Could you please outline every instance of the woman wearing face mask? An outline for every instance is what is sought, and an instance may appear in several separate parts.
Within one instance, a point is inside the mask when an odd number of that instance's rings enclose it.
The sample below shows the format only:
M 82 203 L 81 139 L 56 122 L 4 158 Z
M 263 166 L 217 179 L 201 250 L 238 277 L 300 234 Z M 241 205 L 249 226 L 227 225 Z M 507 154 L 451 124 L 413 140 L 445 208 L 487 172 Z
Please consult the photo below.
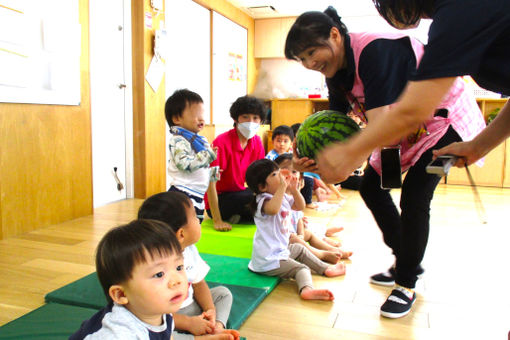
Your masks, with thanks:
M 423 124 L 418 124 L 412 132 L 402 139 L 392 140 L 389 144 L 400 148 L 400 164 L 396 161 L 402 172 L 407 172 L 401 191 L 399 212 L 393 201 L 389 190 L 381 189 L 381 151 L 376 149 L 372 154 L 361 184 L 360 193 L 382 232 L 384 241 L 393 251 L 395 261 L 388 271 L 371 276 L 371 283 L 395 287 L 381 309 L 381 316 L 397 318 L 408 314 L 416 298 L 414 290 L 417 278 L 423 271 L 421 264 L 427 244 L 429 232 L 430 204 L 440 177 L 426 173 L 426 165 L 432 160 L 432 149 L 441 147 L 456 141 L 471 139 L 485 127 L 484 120 L 474 98 L 464 90 L 464 83 L 460 78 L 455 80 L 449 93 L 437 107 L 435 113 Z M 290 29 L 286 41 L 285 52 L 286 58 L 301 61 L 304 67 L 320 72 L 325 75 L 329 93 L 330 109 L 346 112 L 351 110 L 367 124 L 367 128 L 385 119 L 384 113 L 397 99 L 420 62 L 424 47 L 419 41 L 398 33 L 349 33 L 334 8 L 330 7 L 324 12 L 308 12 L 301 15 Z M 355 166 L 359 166 L 369 155 L 363 155 Z M 329 155 L 333 158 L 341 158 L 343 155 Z M 319 170 L 322 176 L 322 165 L 319 161 Z
M 221 171 L 220 180 L 216 182 L 216 187 L 210 186 L 205 199 L 205 204 L 208 215 L 212 217 L 215 229 L 221 231 L 231 231 L 231 225 L 243 221 L 253 222 L 252 212 L 245 206 L 252 201 L 253 195 L 252 191 L 245 187 L 245 171 L 253 161 L 265 158 L 265 151 L 260 137 L 256 134 L 262 121 L 266 118 L 266 109 L 262 101 L 254 97 L 244 96 L 239 98 L 231 105 L 230 114 L 234 122 L 234 128 L 216 137 L 212 144 L 217 150 L 217 158 L 210 166 L 219 166 Z

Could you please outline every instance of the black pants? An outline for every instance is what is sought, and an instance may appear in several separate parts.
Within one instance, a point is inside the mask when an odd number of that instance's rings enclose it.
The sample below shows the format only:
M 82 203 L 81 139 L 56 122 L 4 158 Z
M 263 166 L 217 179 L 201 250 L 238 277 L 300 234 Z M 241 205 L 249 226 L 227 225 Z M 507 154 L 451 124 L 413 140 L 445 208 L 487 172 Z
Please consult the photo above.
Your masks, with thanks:
M 432 149 L 438 149 L 457 141 L 461 141 L 460 137 L 451 126 L 435 146 L 423 153 L 417 163 L 408 170 L 402 186 L 400 202 L 401 213 L 399 213 L 390 195 L 389 190 L 380 189 L 380 177 L 370 165 L 366 169 L 360 189 L 360 193 L 367 206 L 371 211 L 382 233 L 385 244 L 392 249 L 396 259 L 396 283 L 407 288 L 414 288 L 417 280 L 416 274 L 424 255 L 428 240 L 429 233 L 430 205 L 436 187 L 440 180 L 439 176 L 426 173 L 425 169 L 432 159 Z
M 312 203 L 313 190 L 314 184 L 314 178 L 310 177 L 303 176 L 304 181 L 304 185 L 300 192 L 303 196 L 305 200 L 305 203 L 308 204 Z
M 248 188 L 242 191 L 230 192 L 226 192 L 218 194 L 218 198 L 219 208 L 221 216 L 224 221 L 228 220 L 231 217 L 236 214 L 241 216 L 241 222 L 249 223 L 253 223 L 253 215 L 248 205 L 254 200 L 254 195 L 252 191 Z M 210 209 L 207 210 L 208 215 L 212 217 Z

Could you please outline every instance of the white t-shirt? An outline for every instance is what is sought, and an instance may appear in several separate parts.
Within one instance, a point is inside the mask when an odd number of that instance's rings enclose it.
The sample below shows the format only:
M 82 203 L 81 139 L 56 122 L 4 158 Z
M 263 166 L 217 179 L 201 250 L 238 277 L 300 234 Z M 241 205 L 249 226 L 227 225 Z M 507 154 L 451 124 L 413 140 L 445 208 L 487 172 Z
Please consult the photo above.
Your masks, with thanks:
M 268 215 L 262 212 L 262 207 L 265 200 L 271 199 L 273 195 L 267 193 L 263 193 L 256 196 L 257 210 L 254 219 L 257 228 L 253 240 L 253 249 L 251 259 L 248 266 L 251 271 L 258 272 L 264 272 L 279 268 L 279 261 L 288 259 L 290 253 L 288 249 L 290 232 L 293 229 L 292 224 L 291 215 L 294 199 L 291 195 L 285 194 L 280 211 L 275 215 Z
M 201 258 L 197 249 L 195 245 L 190 245 L 184 249 L 183 253 L 184 263 L 188 281 L 188 294 L 185 300 L 181 306 L 181 309 L 190 305 L 194 301 L 193 294 L 193 289 L 192 284 L 196 284 L 205 279 L 206 276 L 210 269 L 206 262 Z

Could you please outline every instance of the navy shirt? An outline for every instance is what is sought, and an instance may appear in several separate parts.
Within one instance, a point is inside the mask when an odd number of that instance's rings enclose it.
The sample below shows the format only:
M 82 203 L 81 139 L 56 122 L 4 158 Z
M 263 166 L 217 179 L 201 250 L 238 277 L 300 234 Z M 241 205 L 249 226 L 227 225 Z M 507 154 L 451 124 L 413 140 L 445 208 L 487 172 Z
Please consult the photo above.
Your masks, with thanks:
M 510 0 L 436 0 L 432 23 L 430 27 L 428 44 L 425 48 L 425 52 L 417 72 L 411 79 L 415 80 L 421 80 L 444 77 L 471 75 L 480 86 L 492 91 L 510 95 Z
M 369 43 L 360 54 L 358 72 L 364 87 L 365 103 L 365 109 L 368 110 L 394 103 L 402 92 L 411 76 L 416 70 L 416 58 L 408 37 L 397 39 L 377 39 Z M 347 68 L 340 70 L 331 78 L 326 79 L 329 92 L 330 109 L 345 112 L 351 111 L 344 92 L 352 90 L 355 72 L 355 63 L 352 49 L 350 43 L 350 36 L 345 36 L 345 53 L 347 60 Z

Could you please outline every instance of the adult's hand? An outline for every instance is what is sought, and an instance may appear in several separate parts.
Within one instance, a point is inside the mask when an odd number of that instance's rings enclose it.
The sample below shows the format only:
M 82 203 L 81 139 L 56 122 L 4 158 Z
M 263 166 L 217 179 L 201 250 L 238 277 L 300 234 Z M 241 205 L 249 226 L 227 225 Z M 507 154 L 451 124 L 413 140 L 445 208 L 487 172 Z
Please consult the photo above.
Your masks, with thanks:
M 467 142 L 456 142 L 437 150 L 433 150 L 433 157 L 434 159 L 442 155 L 454 155 L 458 157 L 457 161 L 454 165 L 460 168 L 473 163 L 485 155 L 479 153 L 479 151 L 476 147 L 476 145 L 471 141 Z
M 297 150 L 296 143 L 294 140 L 293 147 L 293 156 L 292 161 L 293 169 L 300 172 L 317 172 L 318 168 L 316 162 L 312 159 L 307 158 L 309 157 L 301 157 L 301 159 L 297 153 Z
M 329 145 L 320 152 L 317 157 L 317 163 L 321 179 L 326 183 L 338 183 L 347 179 L 352 173 L 356 169 L 367 159 L 370 153 L 366 154 L 356 149 L 352 150 L 351 143 L 340 142 Z

